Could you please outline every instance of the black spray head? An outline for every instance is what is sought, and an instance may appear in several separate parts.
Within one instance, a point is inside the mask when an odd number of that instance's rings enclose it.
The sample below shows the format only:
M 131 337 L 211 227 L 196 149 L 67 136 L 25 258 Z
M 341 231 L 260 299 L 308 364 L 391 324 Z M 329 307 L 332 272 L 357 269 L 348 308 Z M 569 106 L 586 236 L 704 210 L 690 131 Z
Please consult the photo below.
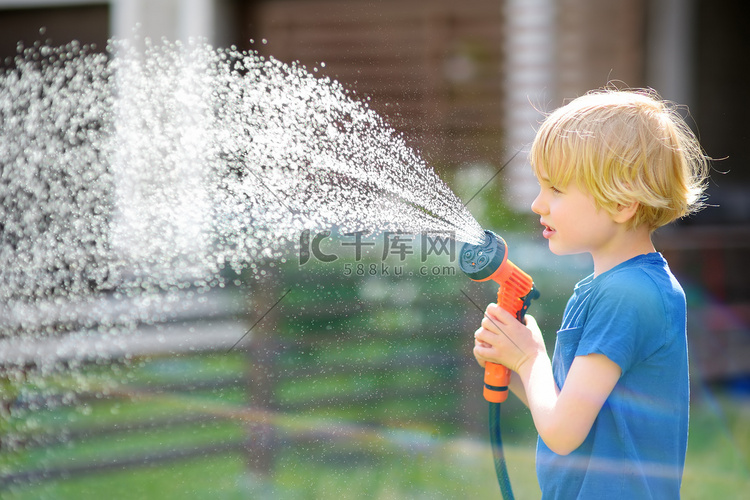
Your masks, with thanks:
M 462 246 L 459 259 L 459 266 L 473 281 L 484 281 L 488 279 L 498 270 L 505 260 L 507 256 L 507 247 L 504 240 L 493 232 L 485 229 L 485 241 L 477 245 L 466 243 Z

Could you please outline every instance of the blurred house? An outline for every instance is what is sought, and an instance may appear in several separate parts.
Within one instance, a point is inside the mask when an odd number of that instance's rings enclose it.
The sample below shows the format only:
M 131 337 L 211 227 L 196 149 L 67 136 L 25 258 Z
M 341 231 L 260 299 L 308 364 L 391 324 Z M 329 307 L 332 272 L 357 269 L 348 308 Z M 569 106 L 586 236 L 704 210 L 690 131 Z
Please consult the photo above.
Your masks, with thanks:
M 141 37 L 180 39 L 198 35 L 217 45 L 257 50 L 286 62 L 297 61 L 318 74 L 339 80 L 390 122 L 441 173 L 484 164 L 490 174 L 530 142 L 540 117 L 569 98 L 612 81 L 626 87 L 652 86 L 666 98 L 689 106 L 691 124 L 697 128 L 707 153 L 716 159 L 709 208 L 694 218 L 658 233 L 656 241 L 686 285 L 692 303 L 700 306 L 692 333 L 701 369 L 711 378 L 735 377 L 750 372 L 750 297 L 748 251 L 750 244 L 750 147 L 750 95 L 743 89 L 750 75 L 750 33 L 742 24 L 750 12 L 750 3 L 731 0 L 467 0 L 116 0 L 0 0 L 0 64 L 7 67 L 19 41 L 49 40 L 56 45 L 75 39 L 104 48 L 109 37 L 129 37 L 137 24 Z M 537 188 L 521 153 L 503 174 L 508 205 L 525 212 Z

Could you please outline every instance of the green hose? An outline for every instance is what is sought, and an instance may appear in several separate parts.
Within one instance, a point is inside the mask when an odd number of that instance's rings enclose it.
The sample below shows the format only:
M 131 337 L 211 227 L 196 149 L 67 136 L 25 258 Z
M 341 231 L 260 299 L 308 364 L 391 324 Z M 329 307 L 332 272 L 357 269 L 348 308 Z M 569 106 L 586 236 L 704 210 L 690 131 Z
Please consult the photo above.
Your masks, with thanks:
M 502 443 L 500 427 L 500 415 L 501 403 L 489 403 L 489 422 L 490 438 L 496 473 L 498 480 L 502 496 L 506 500 L 514 500 L 514 496 L 512 490 L 508 473 Z

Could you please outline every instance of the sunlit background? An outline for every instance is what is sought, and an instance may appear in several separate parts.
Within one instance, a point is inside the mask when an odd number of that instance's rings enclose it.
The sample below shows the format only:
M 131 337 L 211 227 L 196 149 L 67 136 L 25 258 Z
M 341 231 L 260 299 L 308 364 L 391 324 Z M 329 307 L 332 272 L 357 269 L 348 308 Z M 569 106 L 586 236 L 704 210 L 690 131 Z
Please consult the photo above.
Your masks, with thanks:
M 184 288 L 150 296 L 146 305 L 107 292 L 96 298 L 84 330 L 57 307 L 54 319 L 42 305 L 0 320 L 0 497 L 11 499 L 212 499 L 235 498 L 326 499 L 499 498 L 487 436 L 486 407 L 481 394 L 482 374 L 471 357 L 472 334 L 482 315 L 461 291 L 483 304 L 493 300 L 494 286 L 472 283 L 455 268 L 450 253 L 426 256 L 419 234 L 407 240 L 410 256 L 390 251 L 384 236 L 375 237 L 360 259 L 351 236 L 335 235 L 319 241 L 318 251 L 337 259 L 303 258 L 298 250 L 272 262 L 250 263 L 242 273 L 227 272 L 226 286 Z M 453 190 L 483 227 L 495 230 L 509 242 L 511 260 L 532 275 L 543 296 L 532 307 L 551 349 L 566 299 L 576 281 L 591 271 L 587 258 L 551 256 L 529 209 L 537 187 L 524 153 L 543 114 L 585 91 L 613 82 L 622 87 L 653 87 L 665 98 L 687 106 L 686 116 L 714 163 L 707 210 L 657 232 L 655 242 L 684 286 L 688 298 L 692 399 L 690 438 L 682 498 L 739 498 L 750 489 L 750 177 L 750 98 L 745 88 L 750 75 L 749 3 L 730 0 L 151 0 L 0 0 L 0 67 L 11 72 L 18 45 L 81 43 L 104 53 L 109 39 L 184 40 L 198 36 L 215 46 L 252 50 L 288 63 L 298 61 L 317 76 L 335 78 L 389 122 Z M 528 412 L 514 399 L 503 405 L 503 427 L 511 479 L 517 498 L 539 498 L 534 465 L 535 432 Z M 140 313 L 121 331 L 107 331 L 112 316 L 136 307 Z M 8 180 L 2 175 L 1 200 L 9 204 Z

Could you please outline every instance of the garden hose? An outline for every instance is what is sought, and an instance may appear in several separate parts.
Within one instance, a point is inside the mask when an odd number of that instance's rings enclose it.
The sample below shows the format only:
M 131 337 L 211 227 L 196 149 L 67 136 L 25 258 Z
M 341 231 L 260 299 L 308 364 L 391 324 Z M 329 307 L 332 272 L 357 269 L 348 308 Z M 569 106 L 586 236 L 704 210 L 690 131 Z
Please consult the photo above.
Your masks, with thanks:
M 539 293 L 535 288 L 531 277 L 507 259 L 508 248 L 504 240 L 491 231 L 485 231 L 485 241 L 480 245 L 464 244 L 460 252 L 459 266 L 472 280 L 481 282 L 491 280 L 499 284 L 497 303 L 504 309 L 512 314 L 522 323 L 531 301 L 539 297 Z M 507 399 L 510 380 L 510 371 L 507 367 L 493 363 L 487 362 L 485 366 L 484 386 L 483 395 L 489 403 L 489 419 L 490 437 L 497 476 L 503 498 L 510 500 L 514 498 L 511 487 L 502 445 L 500 426 L 500 404 Z

